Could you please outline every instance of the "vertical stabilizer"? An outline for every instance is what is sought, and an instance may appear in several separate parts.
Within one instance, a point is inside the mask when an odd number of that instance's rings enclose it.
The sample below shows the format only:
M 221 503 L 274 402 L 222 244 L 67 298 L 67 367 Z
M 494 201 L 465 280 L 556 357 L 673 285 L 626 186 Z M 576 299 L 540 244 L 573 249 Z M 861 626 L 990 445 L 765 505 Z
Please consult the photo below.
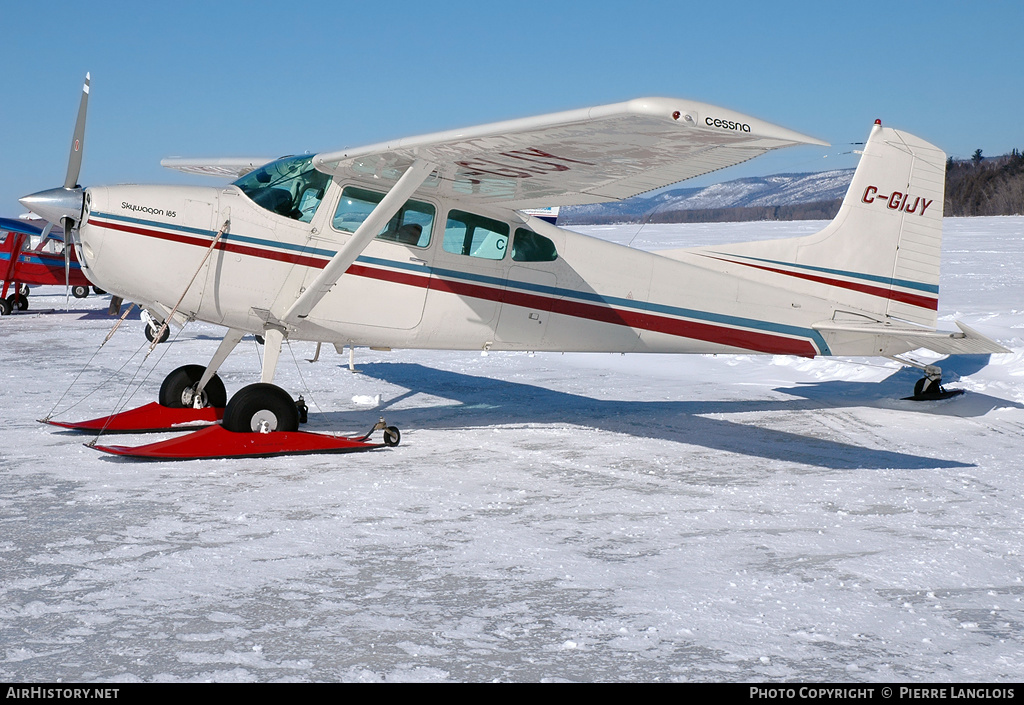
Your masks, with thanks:
M 888 128 L 875 122 L 851 184 L 835 219 L 819 233 L 806 237 L 730 245 L 708 248 L 750 265 L 758 265 L 791 277 L 789 287 L 822 296 L 819 287 L 827 284 L 827 298 L 833 301 L 837 311 L 863 312 L 877 319 L 893 318 L 934 328 L 937 316 L 945 166 L 946 156 L 942 150 L 908 133 Z
M 935 327 L 940 268 L 945 167 L 946 155 L 942 150 L 910 134 L 875 124 L 850 187 L 834 222 L 798 252 L 798 262 L 816 265 L 841 254 L 844 269 L 873 278 L 877 277 L 891 291 L 883 311 L 887 316 Z

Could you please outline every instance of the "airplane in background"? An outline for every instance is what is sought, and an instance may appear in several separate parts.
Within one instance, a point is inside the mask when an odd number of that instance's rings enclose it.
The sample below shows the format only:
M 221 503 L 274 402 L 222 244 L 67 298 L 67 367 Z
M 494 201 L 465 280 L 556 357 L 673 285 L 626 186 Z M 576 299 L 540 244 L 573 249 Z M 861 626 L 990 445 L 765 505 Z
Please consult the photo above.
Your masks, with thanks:
M 105 289 L 140 303 L 158 320 L 183 325 L 195 319 L 226 327 L 226 334 L 207 365 L 187 365 L 166 376 L 156 405 L 101 420 L 109 428 L 143 431 L 201 418 L 221 423 L 179 438 L 139 447 L 97 446 L 102 451 L 139 457 L 213 457 L 359 450 L 370 445 L 323 448 L 320 434 L 299 433 L 299 412 L 290 393 L 272 383 L 284 340 L 306 340 L 351 347 L 657 353 L 754 353 L 814 356 L 886 356 L 925 370 L 914 398 L 942 399 L 941 371 L 904 356 L 921 347 L 943 354 L 1009 352 L 959 321 L 957 332 L 936 331 L 945 156 L 934 144 L 875 122 L 839 214 L 823 231 L 804 237 L 648 253 L 559 228 L 525 210 L 623 199 L 754 158 L 773 149 L 824 142 L 734 111 L 684 99 L 647 98 L 261 163 L 259 159 L 164 160 L 165 166 L 201 173 L 232 173 L 238 180 L 225 187 L 125 185 L 82 188 L 77 183 L 88 91 L 87 76 L 64 187 L 26 196 L 21 203 L 48 220 L 67 222 L 81 248 L 83 269 Z M 261 379 L 228 397 L 216 371 L 245 334 L 259 334 L 266 340 Z M 386 427 L 384 443 L 398 443 L 397 429 Z
M 80 299 L 88 296 L 91 283 L 83 272 L 73 247 L 68 249 L 66 261 L 64 235 L 59 228 L 45 227 L 41 228 L 30 221 L 20 219 L 0 218 L 0 271 L 3 281 L 2 293 L 0 293 L 0 315 L 6 315 L 15 310 L 23 311 L 29 308 L 29 285 L 57 285 L 69 287 L 71 294 Z M 104 293 L 100 289 L 93 287 L 96 293 Z

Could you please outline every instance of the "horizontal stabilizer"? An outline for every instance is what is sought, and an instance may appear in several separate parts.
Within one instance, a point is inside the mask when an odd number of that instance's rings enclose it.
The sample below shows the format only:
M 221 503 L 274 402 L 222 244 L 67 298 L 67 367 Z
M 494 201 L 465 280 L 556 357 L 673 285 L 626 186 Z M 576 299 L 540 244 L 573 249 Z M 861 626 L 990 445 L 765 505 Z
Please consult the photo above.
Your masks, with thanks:
M 851 337 L 876 336 L 881 339 L 901 344 L 907 351 L 919 348 L 925 348 L 942 355 L 965 354 L 991 354 L 1010 353 L 1011 351 L 959 321 L 955 321 L 960 332 L 933 331 L 917 328 L 899 328 L 882 323 L 874 324 L 852 324 L 832 321 L 816 324 L 812 327 L 824 334 L 833 334 L 838 337 L 847 336 Z

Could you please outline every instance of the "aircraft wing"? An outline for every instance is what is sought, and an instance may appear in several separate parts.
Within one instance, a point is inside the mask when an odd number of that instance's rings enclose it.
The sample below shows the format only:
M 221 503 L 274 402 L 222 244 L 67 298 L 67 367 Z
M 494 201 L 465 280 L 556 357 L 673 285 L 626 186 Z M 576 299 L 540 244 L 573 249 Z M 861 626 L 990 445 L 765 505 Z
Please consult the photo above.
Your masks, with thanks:
M 622 199 L 749 160 L 773 149 L 802 144 L 827 145 L 820 140 L 729 110 L 687 100 L 664 98 L 649 98 L 450 131 L 315 155 L 313 162 L 321 172 L 385 184 L 396 181 L 415 159 L 430 163 L 435 168 L 420 190 L 434 190 L 438 195 L 459 200 L 494 204 L 514 209 L 584 204 Z
M 271 157 L 211 158 L 203 158 L 197 159 L 174 157 L 160 160 L 161 166 L 189 173 L 223 177 L 238 178 L 275 159 Z

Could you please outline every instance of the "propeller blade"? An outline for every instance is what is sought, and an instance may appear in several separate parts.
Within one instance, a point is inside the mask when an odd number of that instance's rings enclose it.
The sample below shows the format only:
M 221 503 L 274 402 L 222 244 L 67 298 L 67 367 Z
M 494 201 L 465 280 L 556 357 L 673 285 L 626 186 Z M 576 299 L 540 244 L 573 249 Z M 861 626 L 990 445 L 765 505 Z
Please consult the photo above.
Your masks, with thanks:
M 108 315 L 114 316 L 115 315 L 119 315 L 123 302 L 123 298 L 119 296 L 113 295 L 111 298 L 110 303 L 108 309 Z
M 77 186 L 81 167 L 85 132 L 87 108 L 90 85 L 90 74 L 87 73 L 85 79 L 69 157 L 68 168 L 64 184 L 64 189 L 70 189 Z

